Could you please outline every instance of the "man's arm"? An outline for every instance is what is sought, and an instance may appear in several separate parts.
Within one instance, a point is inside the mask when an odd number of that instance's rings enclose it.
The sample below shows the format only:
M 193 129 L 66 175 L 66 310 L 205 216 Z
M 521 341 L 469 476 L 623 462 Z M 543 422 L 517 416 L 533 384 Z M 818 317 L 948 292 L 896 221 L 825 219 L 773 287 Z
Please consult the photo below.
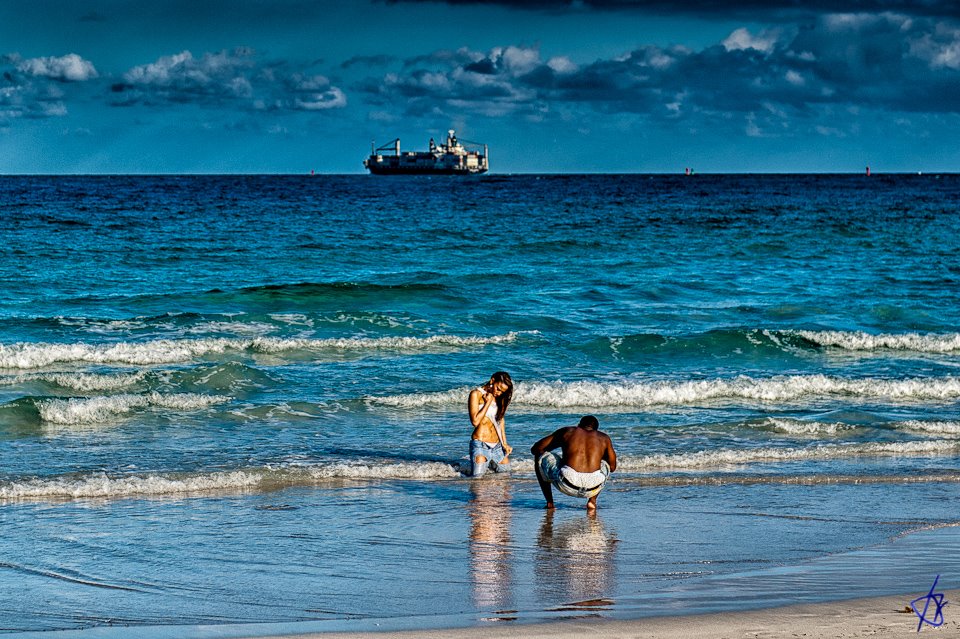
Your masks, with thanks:
M 566 428 L 562 428 L 536 442 L 531 448 L 531 452 L 534 456 L 535 459 L 544 453 L 548 451 L 562 446 L 563 442 L 563 434 L 566 430 Z
M 606 449 L 604 453 L 604 458 L 610 466 L 610 471 L 612 472 L 616 470 L 617 464 L 617 457 L 611 439 L 606 435 Z

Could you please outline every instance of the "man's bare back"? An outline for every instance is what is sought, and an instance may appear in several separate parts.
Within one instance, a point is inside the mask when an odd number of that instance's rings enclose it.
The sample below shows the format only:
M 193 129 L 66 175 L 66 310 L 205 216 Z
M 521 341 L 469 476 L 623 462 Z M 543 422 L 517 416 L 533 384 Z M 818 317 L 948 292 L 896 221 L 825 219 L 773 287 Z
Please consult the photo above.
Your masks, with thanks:
M 602 461 L 609 455 L 615 458 L 610 437 L 598 430 L 588 430 L 577 426 L 564 428 L 556 432 L 559 436 L 564 464 L 579 472 L 592 472 L 600 469 Z M 615 461 L 611 465 L 611 471 L 615 466 Z
M 578 426 L 562 428 L 536 442 L 530 450 L 539 464 L 540 457 L 550 450 L 561 448 L 563 466 L 583 474 L 599 473 L 602 468 L 602 462 L 606 462 L 608 469 L 605 473 L 613 472 L 617 465 L 616 454 L 609 436 L 598 430 L 598 422 L 595 417 L 587 416 L 582 418 Z M 539 469 L 537 477 L 547 503 L 547 508 L 554 508 L 550 478 L 541 476 Z M 587 504 L 588 509 L 596 509 L 596 497 L 601 487 L 597 486 Z M 574 496 L 587 496 L 579 492 Z M 599 480 L 602 486 L 605 475 Z M 559 486 L 562 490 L 566 490 L 566 486 Z

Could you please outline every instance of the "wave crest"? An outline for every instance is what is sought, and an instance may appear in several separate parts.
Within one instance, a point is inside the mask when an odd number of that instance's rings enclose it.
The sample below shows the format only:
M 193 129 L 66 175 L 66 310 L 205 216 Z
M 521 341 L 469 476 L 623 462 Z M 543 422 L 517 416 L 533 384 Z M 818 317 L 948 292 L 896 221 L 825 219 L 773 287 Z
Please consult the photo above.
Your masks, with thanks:
M 812 397 L 848 396 L 899 401 L 948 400 L 960 397 L 960 378 L 951 377 L 892 380 L 870 378 L 849 379 L 818 375 L 805 375 L 764 378 L 739 377 L 730 379 L 642 382 L 591 382 L 517 383 L 513 397 L 517 406 L 563 409 L 568 408 L 639 408 L 666 405 L 696 404 L 717 401 L 744 400 L 766 402 L 790 402 Z M 367 402 L 401 408 L 444 407 L 462 404 L 471 388 L 464 387 L 440 392 L 366 398 Z
M 307 351 L 422 350 L 445 347 L 460 348 L 509 343 L 517 339 L 518 333 L 510 333 L 488 337 L 445 335 L 433 335 L 424 337 L 338 338 L 321 339 L 258 337 L 253 339 L 239 338 L 210 338 L 179 340 L 164 339 L 145 342 L 106 344 L 70 343 L 18 343 L 10 345 L 0 345 L 0 369 L 34 369 L 61 363 L 102 364 L 150 365 L 186 362 L 205 355 L 247 351 L 273 354 L 291 351 Z
M 955 454 L 960 448 L 960 442 L 953 440 L 930 440 L 926 441 L 825 444 L 800 448 L 783 448 L 769 447 L 750 449 L 727 449 L 681 453 L 618 457 L 618 471 L 644 471 L 713 469 L 766 462 L 814 461 L 841 459 L 855 457 L 896 456 L 917 456 Z
M 89 398 L 44 399 L 34 400 L 41 420 L 51 423 L 65 425 L 85 424 L 106 421 L 128 414 L 138 409 L 157 408 L 166 408 L 176 410 L 194 410 L 229 401 L 228 397 L 187 393 L 165 394 L 152 392 L 144 394 L 127 394 Z
M 784 332 L 785 334 L 798 336 L 817 345 L 857 351 L 866 351 L 883 349 L 929 353 L 948 353 L 960 351 L 960 333 L 928 334 L 909 333 L 901 334 L 871 334 L 861 331 L 846 332 L 842 331 L 819 331 L 797 330 Z
M 142 371 L 137 373 L 125 374 L 69 373 L 51 373 L 29 374 L 0 377 L 0 385 L 14 385 L 39 382 L 50 385 L 82 392 L 115 390 L 135 385 L 144 380 L 146 373 Z
M 111 498 L 137 496 L 156 496 L 239 490 L 270 490 L 287 486 L 316 485 L 338 480 L 365 479 L 432 479 L 455 478 L 461 476 L 457 466 L 440 462 L 398 462 L 381 464 L 358 462 L 335 462 L 323 465 L 276 468 L 257 468 L 205 473 L 153 473 L 112 476 L 106 473 L 98 473 L 82 476 L 61 476 L 0 483 L 0 499 L 13 500 L 53 498 Z

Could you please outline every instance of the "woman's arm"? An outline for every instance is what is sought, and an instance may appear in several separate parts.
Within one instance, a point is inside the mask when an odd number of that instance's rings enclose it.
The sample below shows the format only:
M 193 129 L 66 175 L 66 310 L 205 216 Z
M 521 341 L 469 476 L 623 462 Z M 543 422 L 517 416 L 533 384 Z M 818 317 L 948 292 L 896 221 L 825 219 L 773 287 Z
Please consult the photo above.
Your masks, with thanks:
M 506 438 L 505 429 L 505 419 L 501 419 L 497 430 L 500 441 L 504 449 L 506 455 L 509 456 L 512 451 L 512 447 L 508 445 Z
M 482 394 L 478 388 L 470 392 L 468 405 L 471 422 L 474 427 L 479 427 L 491 404 L 495 403 L 495 397 L 491 394 Z

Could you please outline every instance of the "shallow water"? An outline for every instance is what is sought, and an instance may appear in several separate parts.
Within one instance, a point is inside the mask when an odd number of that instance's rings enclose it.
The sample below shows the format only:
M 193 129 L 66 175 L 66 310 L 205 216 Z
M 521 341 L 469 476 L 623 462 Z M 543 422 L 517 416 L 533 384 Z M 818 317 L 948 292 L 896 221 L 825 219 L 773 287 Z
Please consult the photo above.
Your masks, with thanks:
M 950 503 L 960 480 L 960 355 L 957 212 L 960 177 L 934 176 L 492 176 L 469 180 L 345 177 L 0 177 L 0 505 L 4 630 L 24 631 L 133 625 L 191 627 L 202 624 L 411 622 L 417 625 L 488 623 L 483 618 L 516 617 L 521 622 L 564 614 L 655 615 L 650 599 L 666 595 L 681 613 L 855 593 L 895 592 L 901 570 L 895 549 L 916 543 L 921 560 L 908 573 L 922 592 L 952 527 L 890 540 L 904 532 L 956 522 Z M 618 449 L 622 465 L 595 521 L 570 508 L 545 519 L 526 450 L 534 440 L 586 413 L 596 414 Z M 501 368 L 518 381 L 506 428 L 518 453 L 513 477 L 470 482 L 459 475 L 467 453 L 466 393 Z M 812 567 L 876 548 L 877 575 Z M 769 582 L 769 600 L 750 589 Z

